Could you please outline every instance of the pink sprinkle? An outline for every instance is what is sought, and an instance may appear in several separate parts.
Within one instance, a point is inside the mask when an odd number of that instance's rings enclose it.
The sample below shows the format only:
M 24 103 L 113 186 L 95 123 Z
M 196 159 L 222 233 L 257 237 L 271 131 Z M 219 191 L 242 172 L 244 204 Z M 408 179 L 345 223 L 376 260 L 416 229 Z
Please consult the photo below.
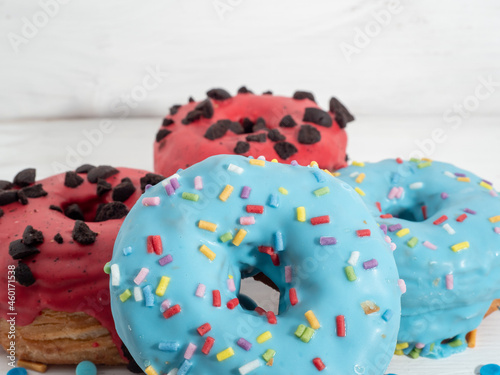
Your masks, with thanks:
M 165 189 L 169 197 L 170 196 L 172 195 L 175 194 L 175 190 L 170 183 L 169 183 L 165 185 Z
M 146 197 L 142 199 L 142 204 L 145 206 L 158 206 L 160 203 L 160 198 L 158 197 Z
M 204 284 L 200 283 L 200 285 L 199 283 L 196 291 L 195 294 L 198 297 L 203 298 L 205 294 L 206 288 L 206 286 Z
M 406 293 L 406 285 L 404 280 L 403 279 L 399 279 L 398 282 L 398 286 L 399 286 L 402 293 L 402 294 Z
M 490 191 L 490 195 L 494 197 L 497 197 L 498 195 L 498 193 L 493 189 L 491 190 Z
M 390 191 L 388 195 L 388 199 L 390 200 L 395 198 L 399 191 L 400 190 L 396 187 L 393 187 Z
M 495 233 L 500 234 L 500 227 L 495 227 L 494 229 Z
M 426 247 L 432 250 L 436 250 L 437 248 L 437 246 L 433 244 L 428 241 L 424 241 L 423 244 Z
M 446 192 L 442 192 L 441 194 L 441 198 L 443 199 L 447 199 L 449 196 Z
M 423 349 L 425 346 L 425 344 L 421 343 L 416 343 L 415 346 L 417 349 Z
M 203 188 L 203 181 L 201 176 L 196 176 L 194 180 L 194 185 L 196 190 L 202 190 Z
M 184 358 L 188 360 L 191 359 L 194 353 L 197 348 L 197 347 L 195 344 L 191 343 L 189 343 L 187 348 L 184 354 Z
M 162 313 L 166 311 L 170 306 L 170 300 L 167 299 L 163 301 L 160 306 L 160 310 Z
M 403 187 L 399 187 L 398 190 L 396 197 L 397 199 L 401 199 L 404 193 L 404 189 Z
M 236 289 L 234 281 L 234 279 L 230 278 L 228 278 L 227 281 L 227 286 L 229 291 L 234 292 Z
M 296 160 L 292 160 L 291 163 L 292 166 L 298 166 L 299 164 Z
M 454 279 L 452 274 L 448 274 L 447 276 L 446 274 L 446 289 L 451 290 L 454 288 Z
M 387 243 L 391 243 L 393 241 L 391 239 L 387 234 L 384 238 Z
M 391 243 L 390 246 L 391 250 L 394 251 L 396 250 L 397 246 L 395 243 Z
M 285 279 L 286 283 L 291 283 L 292 281 L 292 267 L 290 266 L 285 266 Z
M 240 217 L 240 225 L 251 225 L 255 224 L 255 217 L 253 216 L 248 216 L 246 217 Z
M 141 268 L 140 272 L 137 275 L 134 279 L 134 283 L 137 285 L 141 284 L 149 273 L 149 269 L 147 268 Z

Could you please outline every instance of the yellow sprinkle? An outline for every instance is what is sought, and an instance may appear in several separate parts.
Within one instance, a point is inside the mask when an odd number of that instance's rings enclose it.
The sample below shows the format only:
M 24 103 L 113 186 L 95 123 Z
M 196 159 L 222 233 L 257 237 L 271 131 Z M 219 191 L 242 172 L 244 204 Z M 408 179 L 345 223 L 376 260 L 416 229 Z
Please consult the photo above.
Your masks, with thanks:
M 288 190 L 282 187 L 281 187 L 278 189 L 280 193 L 284 195 L 288 195 Z
M 229 197 L 233 191 L 234 190 L 233 186 L 229 185 L 226 185 L 224 189 L 220 195 L 219 194 L 219 199 L 225 202 Z
M 266 331 L 257 337 L 256 342 L 257 340 L 257 343 L 261 344 L 267 341 L 272 338 L 272 335 L 270 331 Z
M 297 220 L 301 222 L 305 222 L 306 220 L 306 214 L 305 207 L 301 206 L 302 207 L 298 207 L 296 211 L 297 211 Z
M 468 177 L 457 177 L 457 181 L 464 182 L 470 182 L 470 178 Z
M 216 254 L 205 245 L 202 245 L 199 250 L 199 251 L 203 254 L 209 259 L 212 261 L 215 259 L 216 255 Z
M 408 348 L 409 346 L 408 342 L 405 342 L 401 343 L 397 343 L 396 348 L 396 350 L 402 350 Z
M 490 217 L 489 220 L 491 223 L 496 223 L 500 221 L 500 215 L 498 215 L 496 216 Z
M 170 281 L 170 278 L 166 276 L 162 276 L 156 290 L 156 295 L 162 297 L 165 293 Z
M 252 165 L 261 166 L 265 166 L 265 162 L 264 160 L 256 159 L 250 159 L 249 162 Z
M 230 279 L 233 279 L 233 275 L 228 275 L 229 280 Z
M 341 173 L 339 172 L 334 172 L 331 174 L 335 177 L 337 177 L 341 176 Z
M 132 294 L 128 288 L 127 290 L 125 290 L 122 294 L 121 293 L 119 297 L 122 303 L 123 302 L 124 302 L 129 299 L 132 295 Z
M 358 187 L 355 187 L 355 190 L 359 195 L 364 196 L 366 195 L 364 191 Z
M 394 354 L 399 356 L 403 356 L 404 354 L 403 350 L 395 350 Z
M 232 242 L 235 246 L 239 246 L 245 237 L 247 233 L 247 231 L 243 229 L 240 229 L 235 236 Z
M 233 349 L 231 348 L 233 347 L 228 347 L 228 348 L 220 352 L 216 355 L 218 361 L 223 361 L 231 357 L 235 354 Z
M 479 185 L 489 190 L 492 190 L 492 186 L 487 183 L 483 181 L 481 181 Z
M 154 368 L 151 365 L 147 367 L 144 371 L 147 375 L 158 375 L 158 374 Z
M 357 183 L 362 183 L 366 176 L 365 173 L 360 173 L 357 177 L 355 181 Z
M 469 248 L 470 246 L 469 242 L 465 241 L 465 242 L 458 243 L 452 246 L 451 249 L 455 252 L 457 252 L 461 250 Z
M 278 163 L 278 160 L 276 159 L 272 159 L 271 162 L 276 163 Z
M 17 363 L 17 367 L 21 367 L 41 373 L 45 373 L 47 370 L 47 366 L 46 364 L 28 361 L 21 359 L 19 359 Z
M 215 232 L 217 228 L 217 224 L 209 222 L 203 220 L 199 220 L 198 227 L 202 229 L 209 230 L 207 231 Z
M 469 348 L 475 348 L 476 345 L 477 329 L 475 329 L 466 334 L 466 339 Z M 19 367 L 19 364 L 18 365 Z
M 334 176 L 334 174 L 328 170 L 327 169 L 323 169 L 323 171 L 331 176 Z
M 410 229 L 408 228 L 404 228 L 395 233 L 398 237 L 402 237 L 405 236 L 410 233 Z
M 366 165 L 364 164 L 366 163 L 362 162 L 353 161 L 352 164 L 352 166 L 364 167 Z
M 315 161 L 311 161 L 310 166 L 313 167 L 319 167 L 318 163 Z
M 316 330 L 320 328 L 321 327 L 319 322 L 312 310 L 310 310 L 305 313 L 305 316 L 309 323 L 311 327 L 312 328 Z

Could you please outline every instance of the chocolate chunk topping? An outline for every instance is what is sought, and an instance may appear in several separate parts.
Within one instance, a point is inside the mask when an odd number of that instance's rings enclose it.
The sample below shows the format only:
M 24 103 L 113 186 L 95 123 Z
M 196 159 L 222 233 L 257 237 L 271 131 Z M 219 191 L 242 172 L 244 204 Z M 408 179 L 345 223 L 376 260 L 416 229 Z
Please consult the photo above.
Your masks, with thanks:
M 92 169 L 96 167 L 90 164 L 83 164 L 75 170 L 76 173 L 80 173 L 85 174 L 87 173 Z
M 140 179 L 142 193 L 143 192 L 145 191 L 145 186 L 149 184 L 154 186 L 155 185 L 165 179 L 165 177 L 164 176 L 152 173 L 149 173 Z
M 64 242 L 62 237 L 60 233 L 57 233 L 54 237 L 54 241 L 58 243 L 58 244 L 62 244 Z
M 164 118 L 162 124 L 162 126 L 169 126 L 175 123 L 174 122 L 173 120 L 168 118 Z
M 97 234 L 90 229 L 87 224 L 82 221 L 78 220 L 75 223 L 72 233 L 73 240 L 83 245 L 88 245 L 94 243 L 96 239 Z
M 185 118 L 180 121 L 185 125 L 187 125 L 191 123 L 200 119 L 202 115 L 202 112 L 198 110 L 195 109 L 195 110 L 188 112 L 188 113 Z
M 226 133 L 228 129 L 228 120 L 220 120 L 213 124 L 207 129 L 207 130 L 204 136 L 206 138 L 210 140 L 214 140 L 223 137 Z
M 127 364 L 127 368 L 130 372 L 134 373 L 143 374 L 142 370 L 138 365 L 130 354 L 130 353 L 126 346 L 122 343 L 121 350 L 122 348 L 123 356 L 128 359 L 129 363 Z
M 190 96 L 188 99 L 188 102 L 191 103 L 195 102 L 194 98 Z
M 42 184 L 37 184 L 35 185 L 23 188 L 19 193 L 24 193 L 26 197 L 31 198 L 37 198 L 45 196 L 49 195 L 48 194 L 43 188 Z
M 99 166 L 93 169 L 88 172 L 87 177 L 88 181 L 92 183 L 97 183 L 97 182 L 99 178 L 106 179 L 111 176 L 120 172 L 112 166 L 105 165 L 103 166 Z
M 8 190 L 12 188 L 13 186 L 13 184 L 11 182 L 3 180 L 0 180 L 0 190 Z
M 112 185 L 105 180 L 103 179 L 98 179 L 97 184 L 96 193 L 99 197 L 112 190 Z
M 306 144 L 313 144 L 319 142 L 321 139 L 321 133 L 314 127 L 310 125 L 302 125 L 299 132 L 298 137 L 298 139 L 299 143 Z
M 349 158 L 349 157 L 346 153 L 345 157 L 345 161 L 348 162 Z
M 253 92 L 249 90 L 244 86 L 240 87 L 238 90 L 238 94 L 242 94 L 253 93 Z
M 17 267 L 15 269 L 15 276 L 16 280 L 19 284 L 23 286 L 28 287 L 35 283 L 35 279 L 28 265 L 24 264 L 26 263 L 19 262 Z
M 100 222 L 115 219 L 120 219 L 124 217 L 128 214 L 128 208 L 124 203 L 120 202 L 112 202 L 103 205 L 98 208 L 97 213 L 95 219 L 96 222 Z
M 236 146 L 233 151 L 234 151 L 235 154 L 243 154 L 249 151 L 250 147 L 249 143 L 242 141 L 238 141 Z
M 181 105 L 172 105 L 174 106 L 170 107 L 169 111 L 170 115 L 175 115 L 181 107 Z
M 28 245 L 32 245 L 35 246 L 44 242 L 44 237 L 42 232 L 33 228 L 30 224 L 25 229 L 23 235 L 23 240 L 24 244 Z
M 305 91 L 296 91 L 293 95 L 293 99 L 299 100 L 308 99 L 314 102 L 315 102 L 315 99 L 313 94 L 309 92 Z
M 166 129 L 161 129 L 157 132 L 156 137 L 156 142 L 160 142 L 162 140 L 171 133 L 171 131 Z
M 283 117 L 279 124 L 280 127 L 284 127 L 288 128 L 295 127 L 297 124 L 294 120 L 290 115 L 287 115 Z
M 130 180 L 125 180 L 125 179 L 113 189 L 112 197 L 113 201 L 125 202 L 128 198 L 130 198 L 136 190 L 136 188 Z
M 19 190 L 17 195 L 18 199 L 18 200 L 22 205 L 26 205 L 30 202 L 28 202 L 28 198 L 23 190 Z
M 85 220 L 83 212 L 79 206 L 79 205 L 75 203 L 66 207 L 64 211 L 64 215 L 69 218 L 73 220 Z
M 54 205 L 50 205 L 49 208 L 51 210 L 57 211 L 61 213 L 63 213 L 63 210 L 59 207 Z
M 0 206 L 2 206 L 13 203 L 17 201 L 18 201 L 18 191 L 14 190 L 6 190 L 4 191 L 0 191 Z
M 4 214 L 4 210 L 0 208 L 0 219 Z
M 242 134 L 246 131 L 244 131 L 244 127 L 238 122 L 235 122 L 231 121 L 229 124 L 228 129 L 229 130 L 236 134 Z M 225 120 L 228 121 L 230 120 Z
M 71 188 L 75 188 L 82 184 L 85 180 L 76 173 L 71 171 L 66 173 L 65 178 L 64 185 L 67 187 Z
M 274 148 L 277 153 L 282 159 L 286 159 L 294 154 L 298 151 L 296 147 L 292 144 L 288 142 L 279 142 L 274 145 Z
M 272 91 L 267 91 L 263 92 L 262 96 L 263 95 L 273 95 Z
M 246 137 L 246 141 L 251 142 L 258 142 L 262 143 L 267 141 L 266 133 L 258 133 L 260 134 L 255 134 L 249 135 Z
M 267 130 L 266 124 L 265 120 L 261 117 L 259 117 L 256 121 L 252 128 L 252 131 L 255 132 L 260 131 L 258 130 L 263 130 L 263 129 Z
M 35 255 L 40 253 L 39 249 L 33 246 L 30 246 L 26 244 L 21 240 L 14 240 L 16 241 L 12 241 L 9 245 L 9 255 L 15 260 L 23 259 L 30 256 Z
M 268 137 L 271 141 L 275 142 L 282 141 L 286 139 L 286 137 L 280 133 L 278 129 L 273 129 L 268 132 Z
M 253 122 L 248 118 L 244 118 L 242 124 L 242 125 L 244 129 L 244 133 L 252 133 L 253 131 L 254 122 Z
M 36 173 L 36 169 L 32 168 L 28 168 L 21 171 L 15 176 L 14 181 L 14 185 L 21 187 L 29 186 L 35 182 Z
M 214 110 L 211 101 L 208 99 L 205 100 L 196 105 L 195 109 L 201 111 L 202 116 L 205 118 L 210 118 L 213 116 L 214 112 Z
M 223 101 L 227 99 L 231 98 L 231 97 L 230 93 L 223 89 L 217 88 L 216 89 L 212 89 L 207 92 L 207 96 L 212 99 L 216 100 Z
M 311 108 L 306 108 L 305 113 L 303 119 L 303 121 L 311 122 L 315 124 L 327 127 L 331 127 L 333 122 L 331 116 L 326 112 L 318 108 L 310 107 Z
M 336 122 L 338 123 L 340 128 L 345 128 L 347 124 L 355 119 L 354 117 L 342 103 L 334 97 L 332 97 L 330 101 L 330 112 L 334 113 Z

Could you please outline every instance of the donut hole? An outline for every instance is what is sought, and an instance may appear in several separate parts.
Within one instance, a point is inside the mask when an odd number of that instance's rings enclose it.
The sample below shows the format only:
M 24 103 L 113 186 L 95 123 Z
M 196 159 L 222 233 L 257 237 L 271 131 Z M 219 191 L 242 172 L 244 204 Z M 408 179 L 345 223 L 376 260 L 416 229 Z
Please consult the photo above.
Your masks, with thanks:
M 62 203 L 61 206 L 63 212 L 65 216 L 73 220 L 81 220 L 87 222 L 95 222 L 96 215 L 98 211 L 100 205 L 107 203 L 98 197 L 81 200 L 73 200 Z
M 419 202 L 412 206 L 408 207 L 398 206 L 390 207 L 386 212 L 397 218 L 413 222 L 420 222 L 425 221 L 423 210 L 427 210 L 426 214 L 428 218 L 430 214 L 428 208 L 424 202 Z M 423 209 L 424 206 L 427 209 Z
M 241 274 L 241 282 L 238 297 L 240 304 L 245 310 L 254 311 L 258 307 L 266 311 L 271 311 L 277 315 L 279 314 L 280 294 L 279 287 L 266 275 L 262 272 L 258 271 L 253 273 L 253 276 L 249 276 L 247 271 L 243 271 Z

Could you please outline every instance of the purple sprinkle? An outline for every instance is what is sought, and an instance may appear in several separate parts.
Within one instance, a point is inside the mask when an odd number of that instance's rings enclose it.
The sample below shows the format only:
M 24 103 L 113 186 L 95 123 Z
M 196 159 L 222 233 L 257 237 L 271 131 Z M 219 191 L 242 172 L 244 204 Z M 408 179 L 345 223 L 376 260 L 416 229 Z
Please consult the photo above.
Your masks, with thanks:
M 148 184 L 145 186 L 145 191 L 146 191 L 152 187 L 154 185 Z
M 251 188 L 247 186 L 244 186 L 242 189 L 240 196 L 243 199 L 248 199 L 251 191 Z
M 297 161 L 296 160 L 292 160 L 291 163 L 292 166 L 298 166 L 299 165 Z
M 386 224 L 382 224 L 381 223 L 380 228 L 384 233 L 385 234 L 387 234 L 387 226 Z
M 165 189 L 168 195 L 169 196 L 173 195 L 175 192 L 175 190 L 169 182 L 166 186 L 165 184 Z
M 399 224 L 390 225 L 388 228 L 390 232 L 394 232 L 398 230 L 402 229 L 402 225 L 398 223 Z
M 441 194 L 441 198 L 443 199 L 447 199 L 449 196 L 446 192 L 442 192 Z
M 493 185 L 493 183 L 487 180 L 483 179 L 482 181 L 491 186 Z
M 178 183 L 177 177 L 176 179 L 175 177 L 170 179 L 170 183 L 174 189 L 175 190 L 177 190 L 180 186 L 179 181 Z
M 241 339 L 238 339 L 237 344 L 238 345 L 245 350 L 248 351 L 251 349 L 252 345 L 250 342 L 243 338 L 239 338 Z
M 460 177 L 466 177 L 466 174 L 462 173 L 455 173 L 455 176 Z
M 173 259 L 172 255 L 169 254 L 163 257 L 158 260 L 160 265 L 163 266 L 164 266 L 169 263 L 173 261 Z
M 337 241 L 335 237 L 320 237 L 320 245 L 324 246 L 327 245 L 333 245 L 337 243 Z
M 371 259 L 371 260 L 364 262 L 363 265 L 364 269 L 366 270 L 374 268 L 378 266 L 378 261 L 375 259 Z
M 464 209 L 464 212 L 474 215 L 476 215 L 476 211 L 472 210 L 468 208 Z

